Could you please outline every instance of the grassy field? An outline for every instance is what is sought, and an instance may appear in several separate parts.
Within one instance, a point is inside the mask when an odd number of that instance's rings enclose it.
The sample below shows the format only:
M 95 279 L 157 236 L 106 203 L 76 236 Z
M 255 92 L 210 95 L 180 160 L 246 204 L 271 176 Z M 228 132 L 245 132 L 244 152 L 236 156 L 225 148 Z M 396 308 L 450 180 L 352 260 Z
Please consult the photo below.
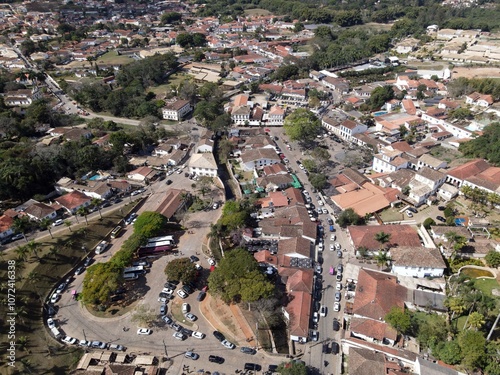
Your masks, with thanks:
M 271 14 L 268 10 L 257 8 L 253 9 L 248 9 L 244 10 L 244 13 L 249 16 L 267 16 Z
M 128 64 L 134 61 L 135 60 L 127 56 L 122 55 L 118 55 L 116 51 L 110 51 L 105 54 L 99 57 L 97 61 L 98 64 Z
M 3 258 L 0 267 L 0 276 L 3 280 L 7 280 L 7 266 L 9 261 L 16 263 L 16 334 L 17 349 L 16 354 L 16 362 L 18 373 L 45 374 L 67 374 L 76 364 L 83 352 L 80 348 L 62 345 L 51 336 L 44 325 L 43 304 L 57 283 L 72 273 L 74 268 L 87 254 L 86 249 L 93 249 L 100 240 L 108 234 L 123 217 L 117 209 L 101 219 L 90 221 L 88 227 L 82 218 L 79 223 L 71 226 L 60 235 L 52 239 L 48 235 L 38 243 L 39 247 L 38 252 L 27 255 L 25 259 L 18 257 L 15 250 L 1 253 Z M 133 207 L 133 203 L 127 205 L 123 210 L 123 215 L 128 214 Z M 4 318 L 7 312 L 5 303 L 1 303 L 0 312 Z M 4 300 L 7 295 L 7 286 L 5 282 L 1 284 Z M 0 347 L 3 353 L 8 352 L 5 340 Z M 1 365 L 6 366 L 6 356 L 2 356 Z M 2 334 L 6 334 L 6 326 L 2 324 Z M 14 371 L 6 371 L 1 374 L 10 374 Z

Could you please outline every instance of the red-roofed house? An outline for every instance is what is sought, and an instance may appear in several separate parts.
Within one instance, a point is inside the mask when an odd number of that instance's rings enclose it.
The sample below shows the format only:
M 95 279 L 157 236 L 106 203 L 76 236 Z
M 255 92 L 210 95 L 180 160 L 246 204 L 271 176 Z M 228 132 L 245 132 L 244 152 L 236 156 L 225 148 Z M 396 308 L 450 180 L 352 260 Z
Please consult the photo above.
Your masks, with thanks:
M 286 319 L 288 320 L 289 334 L 291 340 L 305 343 L 309 335 L 309 323 L 311 315 L 311 308 L 312 298 L 310 294 L 302 291 L 289 293 L 288 295 L 289 303 L 283 308 L 283 313 Z
M 72 214 L 74 214 L 82 207 L 88 207 L 91 203 L 92 198 L 78 191 L 74 191 L 64 195 L 55 199 L 56 202 L 63 207 Z
M 171 222 L 176 213 L 182 210 L 186 207 L 188 200 L 184 198 L 184 194 L 187 194 L 187 192 L 183 190 L 175 189 L 171 189 L 167 191 L 164 198 L 155 211 L 166 217 Z
M 6 215 L 2 215 L 1 217 L 0 215 L 0 239 L 4 239 L 14 234 L 13 226 L 14 220 L 12 217 Z
M 376 234 L 382 232 L 386 233 L 390 235 L 389 243 L 385 244 L 389 247 L 402 246 L 416 247 L 421 246 L 420 239 L 416 230 L 411 225 L 385 225 L 383 226 L 350 226 L 347 228 L 352 246 L 357 250 L 361 247 L 368 249 L 368 251 L 376 252 L 380 250 L 381 245 L 375 238 Z
M 450 183 L 458 187 L 461 187 L 463 183 L 467 178 L 472 177 L 484 171 L 490 167 L 489 163 L 485 160 L 481 159 L 475 159 L 460 166 L 453 168 L 447 172 L 447 178 L 446 182 Z
M 492 95 L 484 95 L 477 92 L 472 93 L 466 96 L 466 103 L 472 105 L 476 105 L 484 108 L 488 107 L 494 103 L 494 99 L 493 99 Z
M 352 313 L 354 317 L 368 318 L 379 322 L 383 322 L 385 317 L 393 307 L 404 309 L 407 295 L 407 289 L 398 283 L 397 277 L 386 273 L 365 269 L 361 269 L 358 275 L 358 279 Z
M 152 178 L 156 173 L 156 171 L 151 168 L 146 166 L 142 166 L 130 172 L 129 173 L 127 177 L 132 180 L 143 182 L 144 182 Z

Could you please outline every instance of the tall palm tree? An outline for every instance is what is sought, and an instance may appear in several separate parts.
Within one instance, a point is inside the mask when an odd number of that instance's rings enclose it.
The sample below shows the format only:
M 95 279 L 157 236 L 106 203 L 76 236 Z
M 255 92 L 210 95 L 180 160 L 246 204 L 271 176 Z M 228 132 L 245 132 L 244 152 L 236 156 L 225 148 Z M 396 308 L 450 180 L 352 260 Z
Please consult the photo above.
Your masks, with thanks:
M 445 237 L 449 243 L 448 250 L 452 249 L 452 260 L 456 257 L 457 253 L 465 246 L 467 242 L 467 238 L 461 235 L 460 235 L 453 231 L 450 231 L 445 233 Z
M 30 240 L 27 245 L 28 251 L 35 256 L 37 260 L 40 260 L 38 253 L 38 252 L 40 249 L 40 244 L 34 241 L 34 240 Z
M 64 223 L 67 228 L 68 226 L 69 231 L 72 232 L 71 228 L 72 222 L 69 220 L 65 220 Z
M 381 247 L 381 249 L 384 249 L 385 246 L 384 245 L 390 241 L 391 235 L 382 231 L 375 234 L 375 240 L 380 243 Z
M 100 206 L 102 202 L 102 200 L 98 198 L 92 198 L 91 203 L 94 207 L 96 207 L 99 213 L 101 219 L 102 219 L 101 208 Z
M 78 215 L 83 215 L 85 219 L 86 223 L 87 227 L 88 226 L 88 222 L 87 218 L 88 212 L 87 208 L 82 206 L 83 207 L 78 208 L 77 212 L 75 213 Z
M 44 230 L 48 230 L 51 237 L 52 238 L 54 238 L 51 231 L 52 222 L 49 219 L 45 218 L 41 220 L 39 224 L 42 229 Z
M 27 256 L 29 252 L 28 248 L 25 246 L 19 246 L 15 249 L 15 253 L 18 255 L 18 258 L 23 260 L 24 261 L 28 260 L 27 259 Z
M 467 326 L 465 325 L 464 324 L 464 328 L 469 327 L 476 331 L 480 329 L 486 322 L 484 316 L 478 312 L 472 312 L 468 317 L 468 322 Z
M 391 260 L 386 251 L 379 251 L 375 258 L 374 258 L 378 266 L 383 269 L 384 268 L 388 266 L 388 264 Z
M 57 260 L 57 256 L 60 251 L 60 248 L 56 246 L 52 246 L 49 250 L 49 254 L 54 256 L 54 260 L 58 261 Z
M 13 228 L 14 228 L 16 232 L 18 232 L 22 234 L 26 242 L 28 242 L 28 241 L 25 234 L 29 229 L 30 225 L 28 218 L 24 216 L 22 217 L 18 217 L 14 218 L 13 224 Z

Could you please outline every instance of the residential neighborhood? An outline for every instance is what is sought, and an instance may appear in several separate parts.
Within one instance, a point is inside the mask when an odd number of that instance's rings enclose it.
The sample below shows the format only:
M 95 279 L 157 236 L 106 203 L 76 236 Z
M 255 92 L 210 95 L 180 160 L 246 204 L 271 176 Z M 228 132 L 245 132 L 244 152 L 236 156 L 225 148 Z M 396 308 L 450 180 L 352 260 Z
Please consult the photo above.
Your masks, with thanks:
M 0 249 L 6 265 L 0 274 L 17 294 L 8 296 L 2 312 L 16 311 L 10 330 L 15 344 L 5 362 L 18 373 L 93 374 L 319 374 L 332 375 L 443 374 L 500 374 L 499 338 L 500 294 L 500 103 L 499 32 L 493 2 L 456 1 L 408 6 L 355 2 L 365 13 L 344 4 L 257 2 L 216 3 L 133 1 L 16 2 L 0 5 Z

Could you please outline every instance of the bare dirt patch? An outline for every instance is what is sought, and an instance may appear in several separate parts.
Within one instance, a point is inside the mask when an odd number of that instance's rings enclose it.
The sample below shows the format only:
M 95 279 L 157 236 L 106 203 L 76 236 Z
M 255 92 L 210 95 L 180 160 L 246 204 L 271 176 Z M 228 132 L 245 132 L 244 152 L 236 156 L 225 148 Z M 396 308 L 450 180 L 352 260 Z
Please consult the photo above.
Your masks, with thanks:
M 469 78 L 500 78 L 500 67 L 454 67 L 452 73 L 452 78 L 454 79 L 462 77 Z

